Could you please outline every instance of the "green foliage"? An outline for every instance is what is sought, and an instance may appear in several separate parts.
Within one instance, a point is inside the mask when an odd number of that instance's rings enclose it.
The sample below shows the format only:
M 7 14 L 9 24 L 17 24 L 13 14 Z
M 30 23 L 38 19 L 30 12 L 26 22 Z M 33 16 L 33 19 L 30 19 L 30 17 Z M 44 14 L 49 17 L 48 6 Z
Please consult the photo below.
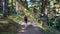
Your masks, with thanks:
M 36 3 L 36 0 L 30 0 L 32 3 L 31 7 L 28 8 L 28 2 L 25 0 L 18 0 L 19 3 L 22 4 L 23 8 L 24 7 L 23 11 L 25 14 L 23 15 L 29 15 L 29 19 L 30 18 L 34 19 L 37 23 L 38 21 L 37 20 L 39 20 L 39 24 L 40 22 L 41 14 L 43 13 L 40 13 L 45 9 L 40 6 L 43 4 L 39 1 Z M 13 13 L 14 8 L 15 10 L 15 4 L 13 7 L 11 2 L 13 1 L 12 0 L 8 0 L 8 5 L 7 8 L 8 8 L 7 12 L 8 10 L 7 14 L 10 14 L 12 16 L 11 19 L 7 18 L 7 21 L 10 23 L 6 24 L 0 24 L 1 25 L 0 28 L 1 31 L 7 31 L 5 30 L 9 31 L 8 30 L 10 31 L 18 27 L 19 24 L 17 24 L 21 22 L 19 21 L 23 21 L 23 17 L 25 17 L 20 15 L 21 14 L 17 15 L 13 15 L 15 11 Z M 57 17 L 56 19 L 55 17 L 57 14 L 58 16 L 58 12 L 60 14 L 59 12 L 56 11 L 57 6 L 55 6 L 55 3 L 58 4 L 59 0 L 52 0 L 54 1 L 50 0 L 46 0 L 48 1 L 44 1 L 46 2 L 46 6 L 45 7 L 49 6 L 49 10 L 48 8 L 49 12 L 48 15 L 45 15 L 49 17 L 48 18 L 46 17 L 47 20 L 44 21 L 46 21 L 45 24 L 50 25 L 50 26 L 55 28 L 59 30 L 60 30 L 59 26 L 60 28 L 60 21 L 59 20 L 60 18 Z M 43 30 L 44 32 L 44 34 L 54 34 L 56 33 L 52 32 L 53 28 L 51 31 L 51 28 L 46 29 L 48 30 Z M 38 15 L 34 15 L 37 14 L 40 12 L 39 18 L 38 19 Z M 32 8 L 33 10 L 35 14 L 34 14 L 30 13 L 32 12 Z M 10 26 L 14 28 L 11 28 L 7 25 L 12 25 Z M 4 18 L 0 16 L 1 19 L 0 20 L 3 19 L 4 19 Z M 0 11 L 1 14 L 3 12 L 1 11 Z M 43 9 L 41 12 L 41 8 Z M 39 9 L 36 8 L 40 7 Z M 51 14 L 52 11 L 53 14 Z M 55 15 L 55 16 L 53 15 L 54 13 Z M 14 1 L 15 1 L 16 0 L 14 0 Z M 12 10 L 12 8 L 13 8 L 13 9 Z M 27 10 L 24 10 L 25 9 Z M 39 12 L 38 13 L 38 11 L 39 11 Z M 54 17 L 53 18 L 53 16 L 54 16 Z M 59 17 L 60 17 L 60 16 L 59 15 Z M 16 21 L 13 21 L 14 20 Z M 16 22 L 17 22 L 17 23 L 16 24 Z M 7 30 L 7 28 L 8 28 L 8 29 Z M 36 20 L 35 20 L 35 19 L 36 19 Z
M 36 8 L 33 8 L 34 13 L 37 13 L 38 12 Z

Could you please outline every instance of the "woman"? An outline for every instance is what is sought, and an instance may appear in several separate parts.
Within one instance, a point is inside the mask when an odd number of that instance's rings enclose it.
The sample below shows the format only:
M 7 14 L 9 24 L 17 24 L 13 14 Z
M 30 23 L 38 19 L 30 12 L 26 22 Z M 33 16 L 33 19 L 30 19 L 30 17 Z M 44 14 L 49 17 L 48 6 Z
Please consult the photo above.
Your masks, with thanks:
M 24 18 L 24 22 L 27 23 L 28 19 L 28 18 L 25 14 Z
M 27 27 L 28 18 L 25 14 L 24 19 L 25 24 L 26 22 L 25 26 L 25 30 Z

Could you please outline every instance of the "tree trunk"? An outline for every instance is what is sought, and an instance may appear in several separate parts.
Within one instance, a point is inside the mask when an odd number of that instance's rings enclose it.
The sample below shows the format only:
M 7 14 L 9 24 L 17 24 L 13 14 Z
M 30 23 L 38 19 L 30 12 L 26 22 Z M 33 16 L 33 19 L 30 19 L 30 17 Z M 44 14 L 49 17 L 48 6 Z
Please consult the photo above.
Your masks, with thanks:
M 41 14 L 42 12 L 41 16 L 42 14 L 41 21 L 42 26 L 44 26 L 45 20 L 44 21 L 45 17 L 45 1 L 43 0 L 40 1 L 42 2 L 41 9 Z
M 0 0 L 0 11 L 2 11 L 2 0 Z
M 20 13 L 19 8 L 19 2 L 20 1 L 16 0 L 16 11 L 17 15 Z
M 3 17 L 7 17 L 7 0 L 3 0 Z
M 11 10 L 13 13 L 13 8 L 14 10 L 13 5 L 13 0 L 11 0 L 11 4 L 12 8 Z
M 41 0 L 42 3 L 41 8 L 41 13 L 44 13 L 45 11 L 45 4 L 44 0 Z

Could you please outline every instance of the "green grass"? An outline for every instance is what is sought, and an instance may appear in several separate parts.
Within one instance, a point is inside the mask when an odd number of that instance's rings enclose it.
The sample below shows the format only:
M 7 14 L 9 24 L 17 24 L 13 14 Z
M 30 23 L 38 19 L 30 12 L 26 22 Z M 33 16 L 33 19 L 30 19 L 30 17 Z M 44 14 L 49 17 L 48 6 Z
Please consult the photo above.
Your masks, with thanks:
M 15 34 L 17 33 L 11 32 L 0 32 L 0 34 Z
M 5 18 L 1 17 L 0 20 L 0 26 L 1 24 L 0 29 L 0 34 L 15 34 L 15 31 L 17 34 L 17 29 L 19 25 L 16 21 L 13 20 L 13 18 L 16 18 L 12 16 L 12 20 L 11 18 Z M 9 26 L 8 27 L 8 25 L 9 25 Z

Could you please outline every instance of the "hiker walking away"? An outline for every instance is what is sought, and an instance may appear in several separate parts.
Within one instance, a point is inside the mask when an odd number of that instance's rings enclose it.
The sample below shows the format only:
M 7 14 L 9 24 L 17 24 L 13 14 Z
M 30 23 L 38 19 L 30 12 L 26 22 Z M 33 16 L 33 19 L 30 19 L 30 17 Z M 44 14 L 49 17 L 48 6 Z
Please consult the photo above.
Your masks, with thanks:
M 24 19 L 25 24 L 26 22 L 25 26 L 25 30 L 27 27 L 28 18 L 25 14 Z

